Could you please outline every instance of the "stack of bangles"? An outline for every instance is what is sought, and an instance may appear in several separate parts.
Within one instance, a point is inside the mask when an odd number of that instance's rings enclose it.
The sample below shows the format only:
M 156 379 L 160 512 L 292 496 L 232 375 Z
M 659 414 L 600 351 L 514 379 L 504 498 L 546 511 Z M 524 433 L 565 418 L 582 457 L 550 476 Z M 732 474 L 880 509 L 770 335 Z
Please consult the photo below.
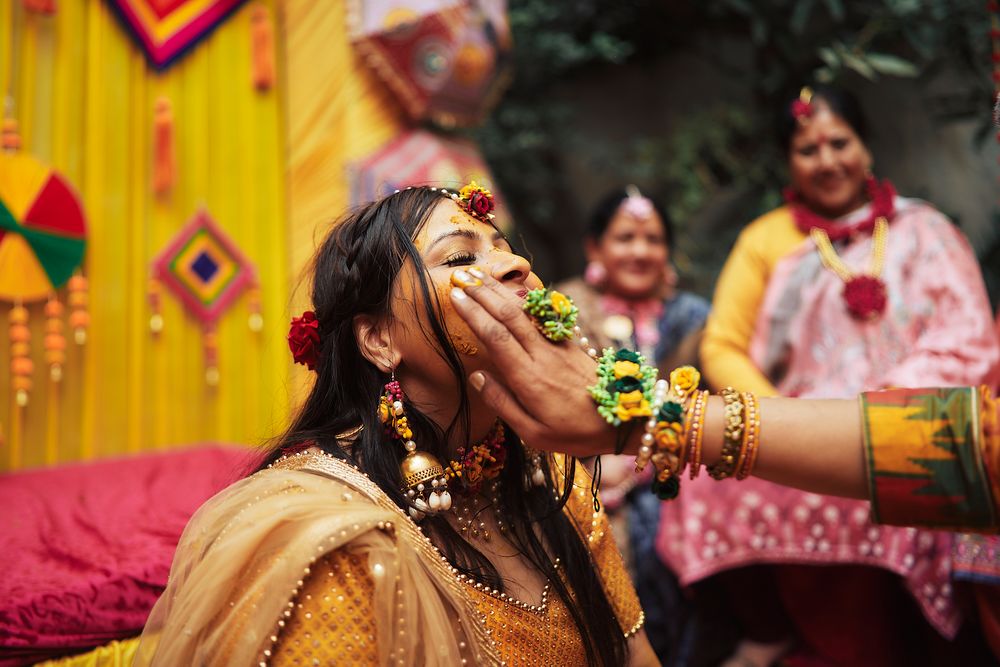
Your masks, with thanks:
M 530 291 L 524 308 L 534 319 L 540 331 L 554 343 L 574 337 L 597 361 L 597 383 L 587 388 L 597 406 L 598 413 L 611 425 L 624 429 L 616 453 L 620 453 L 635 420 L 645 419 L 645 429 L 635 464 L 636 473 L 641 472 L 652 461 L 655 471 L 652 490 L 660 499 L 667 500 L 677 497 L 684 468 L 690 465 L 690 478 L 694 479 L 700 473 L 708 391 L 699 389 L 701 378 L 699 370 L 686 365 L 670 372 L 669 380 L 657 379 L 657 369 L 646 364 L 645 358 L 637 352 L 607 348 L 599 356 L 576 325 L 577 309 L 567 297 L 553 290 L 542 289 Z M 717 481 L 732 477 L 742 481 L 751 475 L 758 455 L 760 438 L 760 415 L 756 397 L 750 392 L 741 393 L 729 386 L 720 392 L 724 403 L 724 440 L 719 460 L 706 466 L 710 476 Z

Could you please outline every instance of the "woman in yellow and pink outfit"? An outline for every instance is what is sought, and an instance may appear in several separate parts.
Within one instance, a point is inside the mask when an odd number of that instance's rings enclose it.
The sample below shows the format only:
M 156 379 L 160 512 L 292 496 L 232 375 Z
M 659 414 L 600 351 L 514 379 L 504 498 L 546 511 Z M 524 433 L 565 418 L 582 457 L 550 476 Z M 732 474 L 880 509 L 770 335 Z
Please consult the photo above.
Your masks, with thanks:
M 987 382 L 1000 350 L 978 264 L 967 241 L 945 216 L 925 202 L 897 196 L 889 183 L 871 177 L 872 158 L 864 142 L 864 121 L 855 99 L 839 91 L 822 88 L 789 104 L 782 140 L 788 152 L 792 181 L 787 204 L 763 216 L 744 229 L 720 276 L 702 347 L 704 374 L 716 390 L 727 385 L 762 396 L 842 398 L 889 387 L 966 386 Z M 687 484 L 679 499 L 663 508 L 658 550 L 683 583 L 692 584 L 714 577 L 738 609 L 741 599 L 768 622 L 750 630 L 760 635 L 742 643 L 735 658 L 745 663 L 768 664 L 796 640 L 807 652 L 830 661 L 861 665 L 907 660 L 899 645 L 916 646 L 905 634 L 921 624 L 906 596 L 898 594 L 902 583 L 926 620 L 945 640 L 954 639 L 963 620 L 951 581 L 963 578 L 1000 582 L 1000 548 L 976 551 L 995 554 L 989 564 L 975 563 L 975 576 L 962 571 L 961 549 L 973 539 L 935 531 L 877 526 L 869 521 L 869 504 L 796 491 L 758 480 L 739 483 L 699 479 Z M 867 613 L 856 608 L 858 594 L 865 594 Z M 907 625 L 884 619 L 913 616 Z

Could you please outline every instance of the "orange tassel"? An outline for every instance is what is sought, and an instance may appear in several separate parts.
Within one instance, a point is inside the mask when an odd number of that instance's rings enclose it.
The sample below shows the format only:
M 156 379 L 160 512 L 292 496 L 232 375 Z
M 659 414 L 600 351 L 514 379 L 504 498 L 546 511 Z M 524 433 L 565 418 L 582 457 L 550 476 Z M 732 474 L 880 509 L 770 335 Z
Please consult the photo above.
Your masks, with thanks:
M 255 88 L 260 91 L 267 91 L 273 86 L 275 77 L 274 49 L 273 44 L 273 31 L 269 9 L 264 5 L 258 2 L 251 10 L 252 76 Z
M 33 362 L 30 357 L 30 341 L 31 335 L 28 326 L 28 310 L 22 305 L 18 304 L 11 309 L 9 315 L 9 336 L 11 344 L 11 358 L 10 362 L 11 384 L 15 394 L 17 406 L 23 407 L 27 406 L 32 385 Z
M 47 302 L 44 310 L 46 317 L 46 333 L 44 341 L 45 358 L 50 368 L 50 377 L 52 381 L 58 383 L 62 378 L 62 372 L 66 354 L 66 341 L 63 332 L 64 325 L 62 319 L 64 308 L 62 303 L 53 296 Z
M 74 340 L 78 346 L 85 344 L 90 320 L 90 316 L 87 309 L 88 301 L 88 280 L 83 276 L 78 274 L 71 277 L 68 282 L 68 301 L 71 308 L 69 323 L 74 332 Z
M 13 118 L 5 118 L 2 123 L 2 139 L 1 139 L 3 151 L 12 152 L 16 152 L 21 147 L 21 142 L 18 130 L 18 122 Z
M 150 277 L 148 285 L 148 290 L 147 295 L 151 313 L 149 324 L 151 333 L 155 336 L 163 332 L 164 322 L 161 309 L 161 296 L 160 281 L 155 277 Z
M 208 324 L 204 326 L 203 335 L 204 357 L 206 367 L 205 374 L 206 384 L 211 387 L 215 387 L 219 384 L 220 376 L 218 365 L 218 338 L 216 328 L 214 324 Z
M 155 102 L 154 117 L 154 148 L 153 187 L 155 194 L 163 194 L 169 191 L 174 185 L 176 176 L 176 169 L 173 140 L 173 117 L 171 104 L 168 98 L 162 97 Z

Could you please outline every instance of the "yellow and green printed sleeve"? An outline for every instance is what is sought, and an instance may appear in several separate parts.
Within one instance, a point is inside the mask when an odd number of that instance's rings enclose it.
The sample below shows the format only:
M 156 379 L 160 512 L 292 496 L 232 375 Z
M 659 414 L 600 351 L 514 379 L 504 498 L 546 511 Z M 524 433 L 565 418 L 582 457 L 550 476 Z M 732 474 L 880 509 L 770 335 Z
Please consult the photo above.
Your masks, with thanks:
M 985 388 L 896 389 L 864 393 L 861 398 L 865 453 L 873 517 L 876 522 L 897 525 L 914 525 L 982 532 L 996 532 L 1000 527 L 1000 512 L 997 507 L 1000 436 L 997 426 L 998 404 Z

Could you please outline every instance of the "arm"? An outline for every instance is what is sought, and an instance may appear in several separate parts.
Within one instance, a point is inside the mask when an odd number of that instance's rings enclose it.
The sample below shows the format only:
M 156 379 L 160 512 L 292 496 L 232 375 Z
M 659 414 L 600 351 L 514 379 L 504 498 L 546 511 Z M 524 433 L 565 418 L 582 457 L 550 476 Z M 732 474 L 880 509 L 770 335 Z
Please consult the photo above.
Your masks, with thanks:
M 761 399 L 761 447 L 754 474 L 763 479 L 814 492 L 858 498 L 868 497 L 870 471 L 875 505 L 910 502 L 910 514 L 882 513 L 884 521 L 912 524 L 926 521 L 918 505 L 926 496 L 923 483 L 891 498 L 892 480 L 911 480 L 887 463 L 886 452 L 903 452 L 902 459 L 923 459 L 926 479 L 950 481 L 955 475 L 934 476 L 950 469 L 940 463 L 942 451 L 957 451 L 957 443 L 964 443 L 960 456 L 951 457 L 962 466 L 951 465 L 967 492 L 981 499 L 974 508 L 976 516 L 983 515 L 983 502 L 994 503 L 1000 496 L 995 478 L 1000 470 L 1000 429 L 997 425 L 999 405 L 984 398 L 964 403 L 952 400 L 948 391 L 942 389 L 934 408 L 923 397 L 905 408 L 929 410 L 936 418 L 919 425 L 906 413 L 891 415 L 873 408 L 891 399 L 893 392 L 867 393 L 863 412 L 856 400 L 811 400 L 779 398 Z M 513 296 L 488 278 L 483 285 L 451 294 L 456 308 L 491 353 L 498 375 L 474 372 L 469 381 L 531 447 L 584 456 L 614 452 L 616 431 L 599 417 L 584 387 L 593 382 L 595 364 L 574 343 L 551 344 L 538 333 Z M 717 460 L 722 444 L 722 400 L 713 396 L 708 402 L 703 444 L 704 462 Z M 957 523 L 972 518 L 959 498 L 951 510 Z M 642 429 L 635 429 L 625 451 L 637 452 Z M 898 423 L 898 430 L 877 427 Z M 941 414 L 955 415 L 945 423 Z M 869 471 L 868 461 L 876 461 Z
M 701 346 L 700 354 L 706 378 L 710 385 L 717 389 L 729 385 L 763 396 L 777 395 L 777 390 L 749 358 L 749 350 L 758 311 L 763 300 L 770 269 L 748 230 L 742 233 L 727 260 L 718 279 Z

